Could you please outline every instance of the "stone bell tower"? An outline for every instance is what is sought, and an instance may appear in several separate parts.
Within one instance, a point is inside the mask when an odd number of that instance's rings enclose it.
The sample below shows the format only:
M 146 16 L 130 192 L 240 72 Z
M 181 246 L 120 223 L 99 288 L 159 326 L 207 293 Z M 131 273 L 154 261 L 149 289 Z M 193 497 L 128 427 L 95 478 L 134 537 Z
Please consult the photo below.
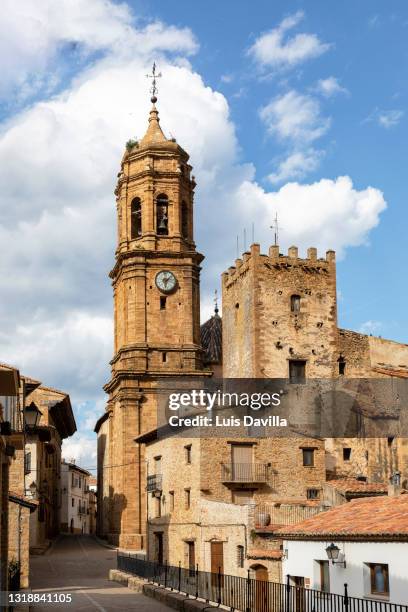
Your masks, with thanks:
M 147 132 L 140 142 L 129 141 L 122 159 L 116 191 L 118 230 L 118 242 L 115 265 L 110 274 L 114 295 L 114 356 L 111 362 L 112 376 L 105 389 L 109 396 L 108 406 L 109 420 L 109 466 L 104 466 L 104 482 L 109 481 L 109 498 L 107 506 L 109 514 L 109 540 L 127 549 L 143 549 L 145 542 L 146 485 L 145 480 L 146 467 L 142 448 L 133 440 L 139 435 L 156 427 L 156 390 L 159 379 L 170 376 L 188 377 L 203 374 L 201 357 L 199 275 L 203 256 L 196 251 L 193 236 L 193 199 L 195 183 L 188 155 L 173 138 L 168 140 L 160 127 L 154 79 L 152 102 Z

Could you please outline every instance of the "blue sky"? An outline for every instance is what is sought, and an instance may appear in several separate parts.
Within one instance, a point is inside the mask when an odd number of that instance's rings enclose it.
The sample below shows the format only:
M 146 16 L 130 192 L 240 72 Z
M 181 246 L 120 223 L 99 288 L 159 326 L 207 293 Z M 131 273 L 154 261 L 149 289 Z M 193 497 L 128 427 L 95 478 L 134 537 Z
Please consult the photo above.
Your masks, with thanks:
M 408 343 L 406 308 L 407 211 L 406 207 L 408 8 L 404 2 L 231 2 L 115 2 L 100 0 L 26 0 L 18 9 L 8 0 L 0 18 L 0 186 L 3 194 L 0 206 L 1 273 L 0 336 L 2 360 L 17 364 L 22 372 L 70 392 L 81 433 L 64 445 L 66 456 L 73 456 L 90 468 L 95 462 L 93 424 L 104 408 L 105 397 L 101 389 L 109 376 L 108 362 L 112 355 L 112 295 L 107 273 L 113 264 L 116 233 L 113 189 L 125 142 L 145 132 L 149 107 L 147 72 L 155 59 L 164 75 L 159 84 L 159 108 L 163 129 L 189 151 L 197 179 L 195 226 L 197 246 L 206 255 L 202 279 L 202 319 L 211 314 L 213 290 L 219 286 L 219 274 L 235 260 L 237 233 L 243 250 L 243 230 L 255 225 L 255 237 L 265 253 L 273 237 L 269 227 L 276 212 L 280 216 L 282 250 L 295 243 L 303 254 L 308 246 L 318 246 L 320 256 L 333 247 L 338 255 L 339 325 Z
M 340 325 L 354 329 L 369 329 L 368 321 L 373 321 L 373 332 L 408 343 L 406 308 L 407 286 L 403 281 L 407 257 L 406 229 L 408 224 L 407 191 L 405 177 L 408 149 L 406 108 L 408 91 L 408 8 L 405 2 L 290 2 L 260 0 L 252 12 L 248 2 L 206 2 L 206 10 L 187 2 L 146 2 L 142 4 L 146 17 L 152 11 L 161 18 L 181 26 L 190 26 L 202 44 L 195 65 L 210 86 L 220 91 L 227 97 L 242 149 L 242 159 L 255 163 L 259 182 L 273 170 L 274 161 L 280 152 L 279 143 L 265 136 L 264 125 L 259 121 L 258 110 L 273 96 L 291 86 L 302 92 L 311 91 L 318 80 L 334 76 L 348 92 L 323 101 L 323 113 L 332 118 L 332 125 L 319 144 L 326 153 L 319 167 L 307 176 L 308 181 L 345 174 L 351 176 L 356 187 L 372 185 L 383 191 L 388 205 L 387 211 L 381 214 L 381 224 L 370 233 L 369 245 L 352 249 L 338 267 L 338 285 L 342 295 L 339 304 Z M 260 34 L 273 28 L 286 16 L 300 10 L 305 13 L 300 27 L 293 30 L 314 33 L 331 48 L 319 57 L 277 75 L 270 71 L 260 79 L 259 71 L 245 54 Z M 404 113 L 396 124 L 387 128 L 378 123 L 382 111 Z M 225 74 L 233 77 L 229 84 L 222 81 Z

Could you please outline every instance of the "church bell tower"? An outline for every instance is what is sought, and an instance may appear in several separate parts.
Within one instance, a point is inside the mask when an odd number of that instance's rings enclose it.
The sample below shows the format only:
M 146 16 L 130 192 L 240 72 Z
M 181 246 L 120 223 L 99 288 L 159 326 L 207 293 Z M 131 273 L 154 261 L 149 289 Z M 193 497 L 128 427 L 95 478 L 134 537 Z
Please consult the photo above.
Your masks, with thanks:
M 105 470 L 105 479 L 109 479 L 109 539 L 119 546 L 130 549 L 143 549 L 145 528 L 145 464 L 142 448 L 134 441 L 137 436 L 156 427 L 156 385 L 162 377 L 188 377 L 203 374 L 200 340 L 200 311 L 199 278 L 202 255 L 196 251 L 193 236 L 193 200 L 195 183 L 188 155 L 175 140 L 166 138 L 161 128 L 156 103 L 156 73 L 153 65 L 152 105 L 147 131 L 139 142 L 129 140 L 122 160 L 116 190 L 118 237 L 115 266 L 110 274 L 114 295 L 114 356 L 111 362 L 112 376 L 105 389 L 109 395 L 109 469 Z

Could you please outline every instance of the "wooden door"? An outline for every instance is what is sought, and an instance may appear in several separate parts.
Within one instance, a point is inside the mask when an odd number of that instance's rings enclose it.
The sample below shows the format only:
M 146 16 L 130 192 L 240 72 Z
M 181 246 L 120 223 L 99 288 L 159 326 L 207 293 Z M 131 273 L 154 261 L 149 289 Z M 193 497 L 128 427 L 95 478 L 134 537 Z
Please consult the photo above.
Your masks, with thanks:
M 163 534 L 161 533 L 157 533 L 155 534 L 156 548 L 156 558 L 157 562 L 161 565 L 163 564 Z
M 211 582 L 212 586 L 218 588 L 223 585 L 219 583 L 218 574 L 220 573 L 222 575 L 224 571 L 223 548 L 223 542 L 211 542 L 211 575 L 212 573 Z M 214 600 L 217 601 L 217 599 Z
M 211 542 L 211 573 L 217 573 L 220 571 L 221 575 L 224 571 L 223 562 L 223 542 Z
M 254 591 L 255 597 L 255 607 L 256 612 L 269 612 L 268 597 L 268 571 L 266 567 L 262 566 L 255 567 L 255 587 Z
M 196 564 L 195 559 L 195 544 L 193 541 L 189 541 L 188 543 L 187 541 L 188 551 L 188 563 L 189 571 L 190 575 L 195 575 L 195 568 Z
M 232 479 L 235 481 L 250 482 L 252 473 L 252 464 L 253 450 L 252 445 L 243 445 L 233 444 L 231 447 L 232 473 Z

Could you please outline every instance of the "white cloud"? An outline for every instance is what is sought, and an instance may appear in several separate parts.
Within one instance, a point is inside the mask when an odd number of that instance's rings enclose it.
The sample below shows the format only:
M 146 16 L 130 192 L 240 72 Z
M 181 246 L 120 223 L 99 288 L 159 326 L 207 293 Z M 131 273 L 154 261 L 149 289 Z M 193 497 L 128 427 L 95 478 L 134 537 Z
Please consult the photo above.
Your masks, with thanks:
M 0 69 L 2 77 L 0 87 L 0 97 L 5 97 L 12 91 L 19 91 L 19 97 L 28 96 L 56 81 L 60 67 L 56 60 L 63 61 L 64 57 L 73 56 L 78 61 L 83 61 L 86 56 L 96 51 L 131 57 L 135 53 L 139 56 L 147 56 L 153 51 L 179 52 L 187 55 L 196 52 L 198 45 L 190 30 L 186 28 L 178 28 L 157 22 L 149 24 L 145 27 L 135 27 L 134 19 L 128 6 L 124 3 L 118 4 L 109 0 L 40 0 L 25 0 L 17 5 L 11 0 L 4 0 L 0 14 Z
M 253 182 L 243 182 L 239 188 L 237 201 L 240 214 L 244 214 L 249 219 L 262 219 L 261 226 L 256 229 L 257 234 L 264 244 L 271 243 L 270 226 L 277 212 L 283 229 L 281 237 L 285 245 L 295 244 L 304 249 L 310 246 L 315 246 L 323 253 L 329 248 L 336 250 L 339 257 L 343 257 L 346 247 L 367 244 L 369 231 L 378 224 L 380 213 L 387 207 L 383 195 L 379 190 L 371 187 L 361 190 L 355 189 L 350 178 L 345 176 L 335 180 L 325 179 L 309 184 L 288 183 L 276 192 L 269 193 Z
M 359 331 L 362 333 L 372 335 L 377 335 L 381 329 L 383 324 L 379 321 L 369 320 L 361 324 Z
M 279 164 L 276 171 L 268 175 L 268 180 L 273 184 L 277 184 L 285 181 L 289 179 L 301 179 L 311 172 L 315 171 L 319 166 L 323 153 L 312 148 L 304 151 L 296 151 L 291 153 L 282 161 Z
M 375 122 L 381 127 L 388 129 L 392 128 L 398 125 L 404 116 L 404 111 L 398 109 L 386 110 L 382 110 L 376 107 L 372 112 L 363 122 Z
M 321 79 L 317 82 L 316 91 L 324 96 L 328 98 L 341 93 L 348 94 L 348 90 L 340 85 L 339 81 L 335 77 L 331 76 L 325 79 Z
M 149 108 L 147 74 L 154 54 L 164 75 L 160 82 L 159 107 L 162 125 L 190 154 L 198 184 L 195 211 L 196 240 L 200 249 L 207 256 L 203 268 L 202 285 L 205 310 L 209 313 L 214 286 L 219 285 L 219 274 L 236 258 L 236 235 L 256 219 L 255 236 L 266 248 L 271 239 L 267 229 L 277 209 L 284 225 L 284 241 L 344 250 L 349 246 L 364 243 L 385 203 L 377 189 L 355 190 L 348 178 L 305 185 L 287 185 L 275 193 L 266 191 L 254 182 L 255 170 L 251 164 L 239 164 L 239 145 L 224 96 L 207 86 L 186 59 L 198 47 L 191 32 L 156 23 L 137 30 L 126 7 L 96 0 L 61 3 L 61 14 L 56 15 L 52 1 L 45 21 L 42 5 L 37 18 L 54 36 L 44 35 L 44 52 L 30 20 L 21 20 L 16 31 L 16 4 L 12 8 L 14 33 L 22 37 L 21 48 L 17 48 L 13 86 L 26 81 L 33 72 L 40 78 L 60 45 L 52 41 L 76 38 L 105 52 L 79 72 L 63 93 L 36 103 L 2 123 L 0 134 L 0 240 L 3 248 L 0 263 L 0 289 L 4 298 L 0 303 L 2 359 L 17 364 L 23 372 L 69 392 L 77 408 L 77 414 L 87 428 L 96 414 L 86 401 L 94 402 L 102 410 L 104 399 L 102 385 L 106 382 L 112 350 L 112 295 L 107 273 L 114 261 L 116 214 L 113 190 L 126 140 L 144 135 Z M 290 91 L 291 109 L 302 119 L 287 117 L 281 104 L 266 111 L 265 120 L 270 129 L 291 146 L 310 143 L 327 130 L 329 120 L 321 117 L 318 102 Z M 77 9 L 103 11 L 106 5 L 113 24 L 90 17 L 84 20 L 91 31 L 94 20 L 96 32 L 79 31 Z M 82 433 L 64 444 L 67 454 L 80 459 L 81 446 L 93 438 Z M 123 48 L 120 36 L 149 43 Z M 26 1 L 23 8 L 35 6 Z
M 293 90 L 291 90 L 280 96 L 275 97 L 270 103 L 261 109 L 260 113 L 261 119 L 265 122 L 268 132 L 282 140 L 288 140 L 297 143 L 309 143 L 321 137 L 330 127 L 330 118 L 326 118 L 321 115 L 319 101 L 311 96 L 301 94 Z
M 285 35 L 302 21 L 304 17 L 303 11 L 299 11 L 294 14 L 286 18 L 275 28 L 261 35 L 249 49 L 249 53 L 261 67 L 270 67 L 274 69 L 290 68 L 298 65 L 307 60 L 320 56 L 330 48 L 329 44 L 321 42 L 317 35 L 313 34 L 299 33 L 291 37 L 285 39 Z
M 75 463 L 81 467 L 90 471 L 93 476 L 96 476 L 97 458 L 96 446 L 94 437 L 82 433 L 78 433 L 72 438 L 64 439 L 62 446 L 62 456 L 68 461 L 75 460 Z
M 401 120 L 404 115 L 404 111 L 400 110 L 390 110 L 386 111 L 380 111 L 378 114 L 378 121 L 379 125 L 387 129 L 395 126 L 399 124 Z

